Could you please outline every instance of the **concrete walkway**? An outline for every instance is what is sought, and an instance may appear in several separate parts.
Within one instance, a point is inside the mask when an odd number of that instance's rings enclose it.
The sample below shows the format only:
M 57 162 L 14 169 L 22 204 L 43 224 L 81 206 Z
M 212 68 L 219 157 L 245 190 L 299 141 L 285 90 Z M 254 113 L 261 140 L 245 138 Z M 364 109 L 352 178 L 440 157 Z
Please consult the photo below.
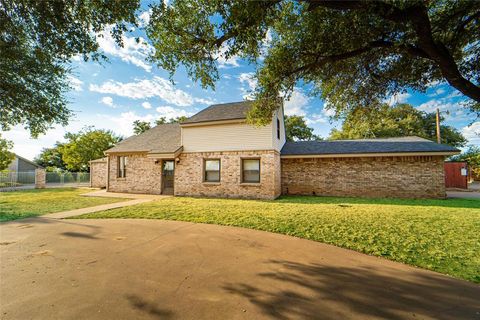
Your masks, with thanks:
M 170 221 L 137 219 L 73 220 L 49 219 L 38 217 L 0 224 L 0 318 L 5 320 L 14 319 L 281 319 L 453 319 L 478 319 L 480 315 L 480 286 L 436 273 L 316 242 L 265 232 L 238 228 Z
M 122 193 L 117 193 L 107 192 L 104 190 L 100 190 L 98 191 L 91 192 L 81 195 L 88 197 L 101 197 L 116 198 L 120 198 L 133 199 L 127 201 L 107 204 L 84 208 L 60 212 L 44 215 L 41 217 L 49 218 L 60 219 L 101 211 L 135 205 L 160 199 L 165 198 L 171 196 L 159 195 L 136 194 Z
M 473 199 L 477 199 L 480 200 L 480 192 L 474 191 L 447 191 L 447 198 Z

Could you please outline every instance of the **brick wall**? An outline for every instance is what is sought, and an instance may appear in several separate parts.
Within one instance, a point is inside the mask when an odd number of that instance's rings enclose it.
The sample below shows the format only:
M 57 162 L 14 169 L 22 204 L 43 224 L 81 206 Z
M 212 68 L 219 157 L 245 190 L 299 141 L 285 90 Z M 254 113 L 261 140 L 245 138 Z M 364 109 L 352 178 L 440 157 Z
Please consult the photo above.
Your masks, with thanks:
M 430 157 L 418 156 L 420 157 L 376 157 L 354 158 L 311 158 L 281 159 L 282 189 L 282 194 L 292 194 L 336 196 L 383 197 L 416 198 L 445 198 L 445 186 L 443 164 L 444 158 L 440 156 Z
M 152 194 L 161 194 L 161 161 L 155 164 L 155 159 L 147 158 L 146 154 L 132 154 L 127 155 L 126 176 L 125 178 L 117 178 L 118 157 L 115 155 L 110 155 L 110 178 L 108 191 L 115 192 L 141 193 Z
M 214 152 L 182 153 L 175 169 L 175 195 L 186 196 L 204 196 L 211 197 L 272 199 L 277 197 L 281 194 L 280 167 L 280 157 L 278 152 L 274 151 L 240 151 L 238 152 Z M 260 184 L 245 184 L 241 183 L 241 158 L 260 157 L 261 161 L 260 174 Z M 203 182 L 203 163 L 204 159 L 221 159 L 221 181 L 218 183 L 207 183 Z
M 35 171 L 35 188 L 38 189 L 42 189 L 46 187 L 46 170 L 42 168 L 37 168 Z
M 95 188 L 104 188 L 106 187 L 107 175 L 107 162 L 106 160 L 104 161 L 100 161 L 90 162 L 90 187 Z

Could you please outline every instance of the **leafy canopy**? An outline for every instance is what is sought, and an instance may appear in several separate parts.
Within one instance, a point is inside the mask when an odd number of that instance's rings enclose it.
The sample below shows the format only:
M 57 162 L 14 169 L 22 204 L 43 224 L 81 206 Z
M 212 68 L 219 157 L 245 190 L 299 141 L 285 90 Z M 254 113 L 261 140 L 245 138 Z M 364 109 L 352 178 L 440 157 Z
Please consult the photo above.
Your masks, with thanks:
M 64 138 L 68 141 L 67 142 L 59 145 L 59 151 L 62 155 L 62 160 L 69 171 L 88 171 L 89 165 L 89 161 L 104 157 L 104 151 L 112 147 L 117 143 L 123 139 L 112 132 L 113 131 L 96 129 L 92 127 L 87 127 L 77 133 L 66 133 Z
M 63 143 L 57 142 L 54 146 L 50 148 L 46 148 L 42 149 L 41 153 L 36 157 L 35 156 L 34 162 L 45 168 L 48 171 L 68 171 L 65 163 L 63 160 L 63 156 L 62 151 Z
M 84 60 L 105 58 L 99 51 L 97 40 L 98 33 L 108 27 L 118 44 L 122 45 L 121 34 L 127 30 L 127 23 L 135 24 L 135 12 L 139 5 L 139 0 L 105 1 L 71 1 L 67 0 L 51 1 L 25 0 L 2 0 L 0 6 L 0 128 L 5 131 L 15 125 L 21 124 L 30 130 L 31 136 L 36 137 L 55 124 L 66 125 L 72 113 L 68 108 L 65 94 L 69 89 L 68 77 L 70 70 L 68 64 L 73 56 L 80 55 Z
M 341 129 L 332 129 L 330 139 L 351 139 L 374 138 L 388 137 L 417 136 L 436 141 L 436 114 L 419 111 L 409 104 L 399 104 L 390 108 L 387 104 L 382 104 L 368 110 L 359 108 L 347 115 L 342 125 Z M 441 134 L 441 142 L 447 144 L 457 147 L 465 146 L 467 140 L 456 128 L 442 124 L 440 128 Z
M 16 156 L 10 151 L 13 147 L 13 143 L 10 141 L 3 138 L 2 137 L 0 133 L 0 171 L 7 169 L 10 164 L 14 158 Z
M 303 116 L 294 115 L 290 116 L 286 115 L 285 119 L 286 141 L 294 141 L 317 140 L 321 140 L 321 138 L 313 133 L 313 128 L 308 127 L 305 120 Z
M 468 98 L 470 108 L 479 115 L 480 111 L 480 11 L 477 1 L 455 0 L 412 1 L 312 0 L 299 1 L 281 0 L 269 1 L 175 0 L 167 5 L 163 2 L 154 5 L 147 33 L 156 50 L 150 59 L 173 74 L 181 66 L 185 68 L 191 78 L 206 87 L 213 87 L 219 78 L 217 60 L 237 56 L 259 63 L 257 72 L 258 86 L 255 93 L 256 103 L 249 115 L 250 120 L 260 124 L 270 122 L 272 113 L 276 108 L 275 98 L 280 94 L 289 94 L 300 80 L 314 87 L 313 93 L 328 101 L 338 118 L 359 107 L 368 107 L 374 102 L 409 89 L 424 91 L 434 81 L 447 82 Z

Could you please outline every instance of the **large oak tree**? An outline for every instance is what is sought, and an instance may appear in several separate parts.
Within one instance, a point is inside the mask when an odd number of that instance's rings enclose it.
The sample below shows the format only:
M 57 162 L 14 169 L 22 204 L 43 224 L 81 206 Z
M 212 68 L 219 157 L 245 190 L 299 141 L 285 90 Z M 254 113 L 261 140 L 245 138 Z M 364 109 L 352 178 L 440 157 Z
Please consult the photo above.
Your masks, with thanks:
M 298 1 L 282 0 L 271 1 L 175 0 L 167 5 L 163 2 L 152 7 L 152 14 L 147 33 L 156 50 L 152 58 L 159 66 L 173 73 L 181 66 L 185 68 L 192 79 L 200 82 L 205 87 L 213 87 L 219 77 L 217 60 L 238 56 L 260 63 L 257 73 L 258 85 L 255 96 L 259 101 L 249 115 L 251 120 L 261 124 L 270 121 L 272 112 L 276 107 L 274 98 L 280 93 L 288 95 L 299 81 L 314 85 L 313 93 L 327 100 L 339 117 L 358 107 L 366 107 L 391 95 L 410 89 L 424 91 L 431 84 L 437 81 L 448 83 L 468 98 L 468 107 L 478 115 L 480 108 L 480 9 L 477 1 L 445 0 L 422 1 L 418 0 L 407 1 L 395 0 L 387 1 L 337 0 Z
M 68 76 L 70 71 L 69 63 L 73 57 L 79 55 L 86 60 L 90 58 L 97 60 L 104 58 L 99 50 L 97 39 L 98 34 L 107 27 L 111 28 L 111 32 L 118 44 L 122 45 L 121 34 L 127 30 L 128 24 L 136 24 L 135 12 L 139 6 L 139 0 L 85 1 L 55 0 L 46 1 L 32 0 L 0 0 L 0 130 L 7 130 L 18 123 L 29 129 L 34 138 L 55 124 L 66 125 L 71 114 L 67 106 L 68 102 L 65 95 L 69 88 Z

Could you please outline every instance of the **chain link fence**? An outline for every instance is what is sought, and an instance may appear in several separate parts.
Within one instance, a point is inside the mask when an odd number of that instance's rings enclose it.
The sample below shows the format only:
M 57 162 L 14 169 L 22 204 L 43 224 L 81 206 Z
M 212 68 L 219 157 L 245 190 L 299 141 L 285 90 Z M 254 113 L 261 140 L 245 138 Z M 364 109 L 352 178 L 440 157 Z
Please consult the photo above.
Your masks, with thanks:
M 53 172 L 46 172 L 46 187 L 64 186 L 68 187 L 69 186 L 89 186 L 90 182 L 90 174 L 86 172 L 69 172 L 65 173 Z
M 0 172 L 0 191 L 7 191 L 19 189 L 33 189 L 35 186 L 35 172 L 33 171 L 26 172 L 8 171 Z
M 63 187 L 88 187 L 90 184 L 90 174 L 86 172 L 68 172 L 64 173 L 56 172 L 46 172 L 46 188 Z M 11 171 L 0 172 L 0 192 L 5 191 L 9 191 L 29 189 L 35 188 L 35 180 L 36 176 L 34 171 L 23 172 Z

